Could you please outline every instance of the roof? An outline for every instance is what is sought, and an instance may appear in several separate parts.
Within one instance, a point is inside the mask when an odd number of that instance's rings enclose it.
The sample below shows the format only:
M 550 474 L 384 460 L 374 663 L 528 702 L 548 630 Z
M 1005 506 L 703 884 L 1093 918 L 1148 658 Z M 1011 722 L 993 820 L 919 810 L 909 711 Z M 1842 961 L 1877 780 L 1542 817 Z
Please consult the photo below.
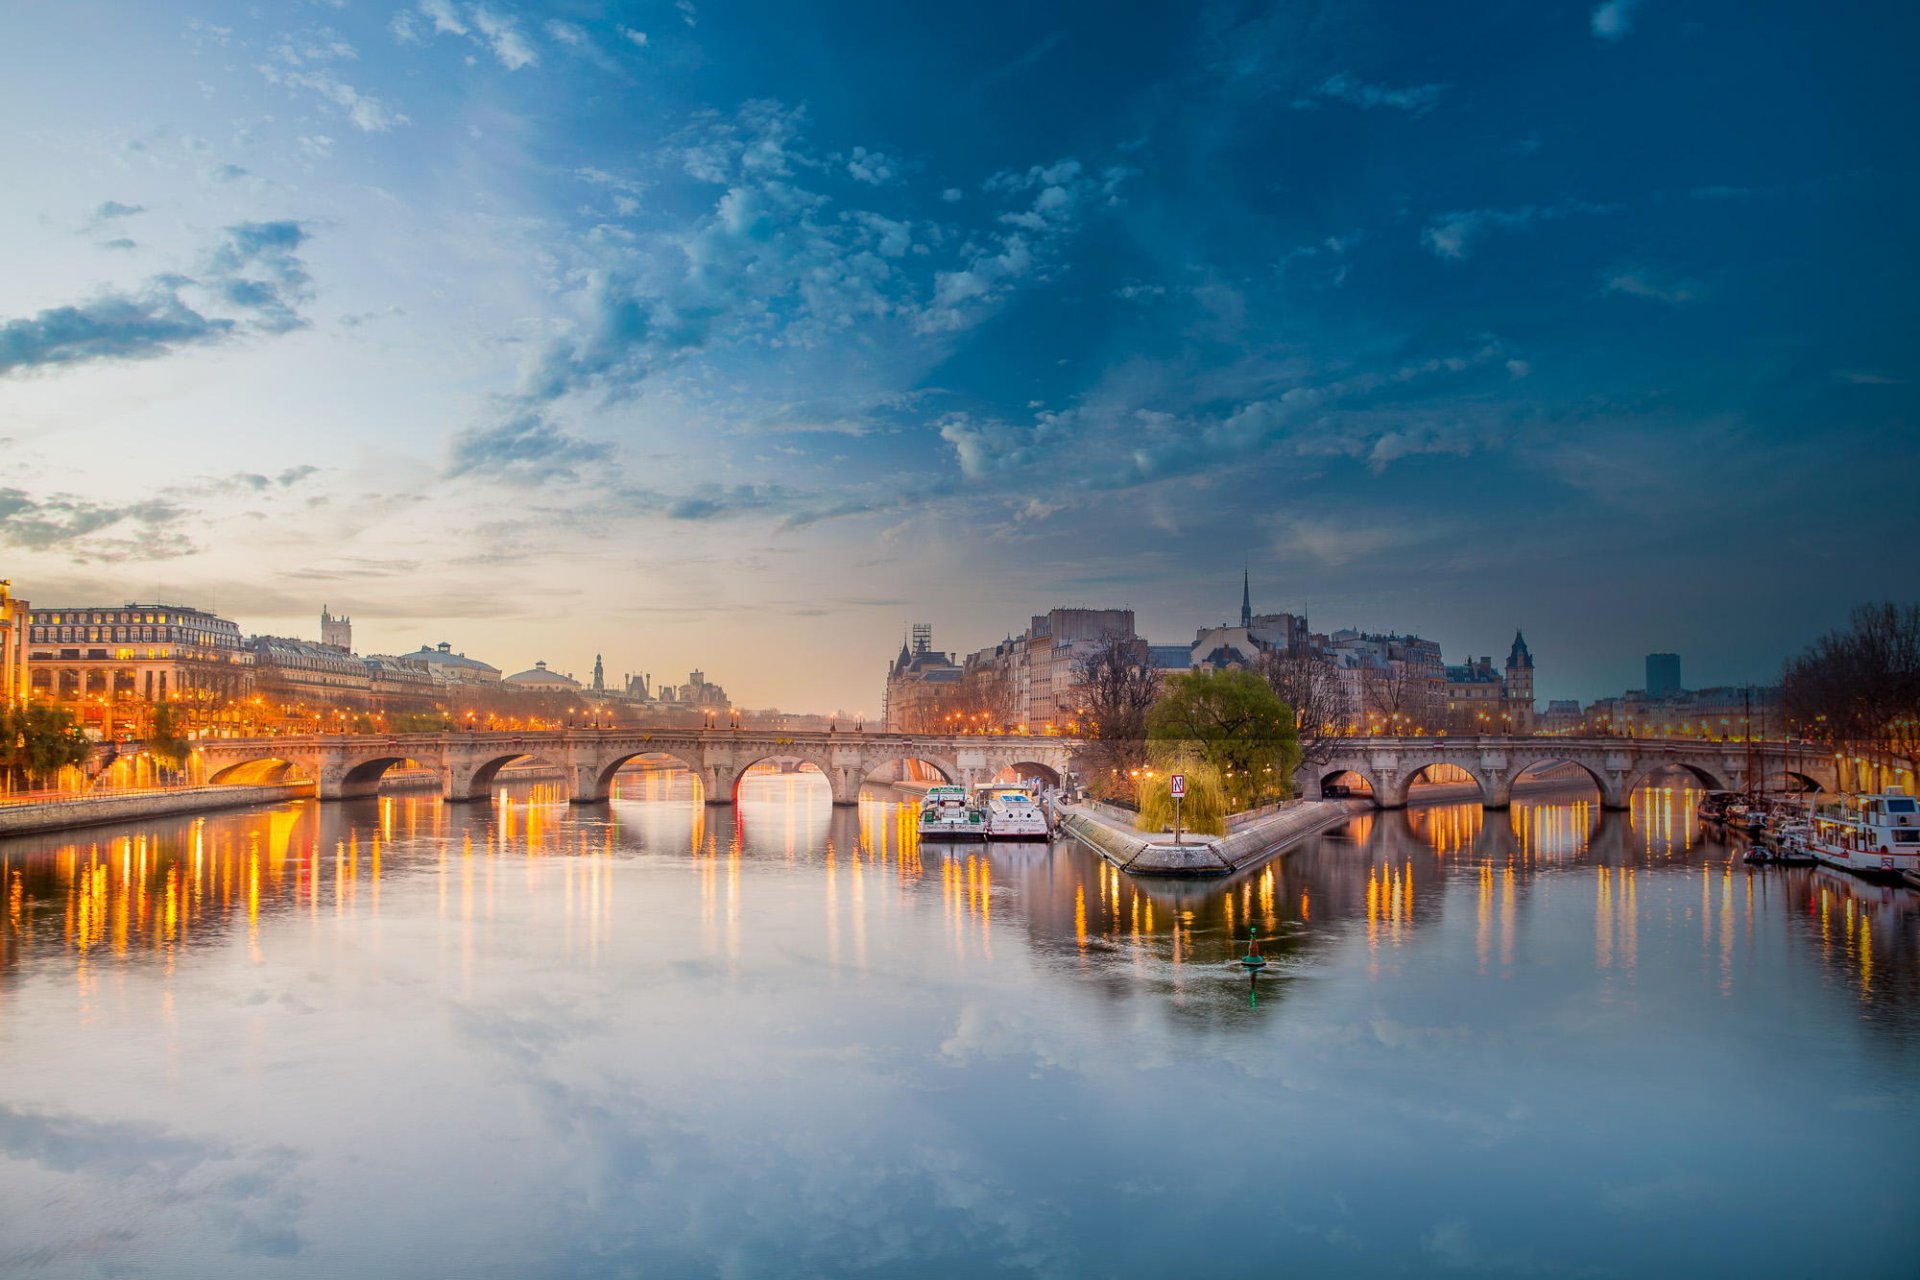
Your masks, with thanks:
M 497 672 L 498 669 L 487 663 L 450 651 L 423 645 L 421 649 L 402 656 L 436 665 Z
M 1190 645 L 1161 645 L 1149 644 L 1147 648 L 1147 664 L 1150 669 L 1159 670 L 1187 670 L 1191 665 Z

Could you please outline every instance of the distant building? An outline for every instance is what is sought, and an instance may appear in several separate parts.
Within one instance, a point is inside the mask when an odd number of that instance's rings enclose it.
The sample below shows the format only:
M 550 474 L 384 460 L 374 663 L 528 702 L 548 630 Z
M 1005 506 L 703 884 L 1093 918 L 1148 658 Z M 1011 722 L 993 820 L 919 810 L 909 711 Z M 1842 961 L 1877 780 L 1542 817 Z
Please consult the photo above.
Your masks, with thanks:
M 437 680 L 430 665 L 411 657 L 379 655 L 360 659 L 368 673 L 370 699 L 376 709 L 389 714 L 430 712 L 443 709 L 444 682 Z
M 911 641 L 903 639 L 901 650 L 888 669 L 883 700 L 883 727 L 892 731 L 924 732 L 936 728 L 942 718 L 959 709 L 954 701 L 964 672 L 945 652 L 932 649 L 931 624 L 920 623 L 911 626 Z
M 254 636 L 246 641 L 253 658 L 253 694 L 269 707 L 321 705 L 346 710 L 367 710 L 372 703 L 372 678 L 366 663 L 341 647 L 282 637 Z
M 1463 664 L 1446 666 L 1444 727 L 1450 734 L 1532 734 L 1536 728 L 1533 658 L 1521 634 L 1517 632 L 1504 668 L 1496 672 L 1490 656 L 1471 657 Z
M 482 685 L 499 683 L 502 677 L 499 669 L 479 660 L 469 658 L 463 653 L 454 653 L 450 643 L 444 641 L 435 646 L 422 646 L 419 650 L 401 656 L 424 665 L 440 683 L 448 685 Z
M 1332 660 L 1343 679 L 1351 705 L 1356 708 L 1356 723 L 1362 731 L 1373 729 L 1383 732 L 1431 731 L 1443 727 L 1447 713 L 1448 674 L 1438 643 L 1414 635 L 1366 633 L 1344 628 L 1325 637 L 1319 648 Z
M 1138 645 L 1133 610 L 1062 607 L 1031 617 L 1027 631 L 969 655 L 963 664 L 969 701 L 979 704 L 962 710 L 985 717 L 987 722 L 1001 728 L 1039 732 L 1076 722 L 1079 712 L 1079 684 L 1076 668 L 1082 658 L 1112 640 Z
M 0 580 L 0 707 L 17 705 L 26 699 L 29 687 L 28 662 L 29 602 L 11 595 L 11 580 Z
M 695 670 L 689 674 L 688 681 L 678 686 L 663 685 L 658 689 L 657 699 L 659 703 L 702 708 L 725 709 L 732 705 L 723 687 L 707 681 L 703 671 Z
M 567 693 L 581 690 L 581 684 L 570 676 L 551 671 L 544 660 L 540 660 L 531 668 L 502 678 L 502 687 L 522 692 L 554 692 Z
M 1584 726 L 1584 716 L 1578 700 L 1552 700 L 1548 704 L 1544 714 L 1536 725 L 1537 731 L 1548 734 L 1565 736 L 1580 733 Z
M 324 604 L 320 621 L 320 643 L 325 646 L 335 648 L 347 653 L 352 653 L 352 626 L 350 617 L 334 617 Z
M 604 667 L 601 654 L 596 654 L 591 679 L 591 690 L 596 693 L 602 693 L 606 691 Z
M 1653 698 L 1665 698 L 1683 691 L 1680 655 L 1673 653 L 1654 653 L 1646 655 L 1645 664 L 1646 694 Z
M 1221 625 L 1198 629 L 1189 650 L 1189 667 L 1205 670 L 1255 667 L 1264 653 L 1277 652 L 1290 655 L 1305 651 L 1308 645 L 1308 626 L 1306 617 L 1289 613 L 1253 614 L 1250 595 L 1250 578 L 1243 575 L 1243 593 L 1238 626 Z

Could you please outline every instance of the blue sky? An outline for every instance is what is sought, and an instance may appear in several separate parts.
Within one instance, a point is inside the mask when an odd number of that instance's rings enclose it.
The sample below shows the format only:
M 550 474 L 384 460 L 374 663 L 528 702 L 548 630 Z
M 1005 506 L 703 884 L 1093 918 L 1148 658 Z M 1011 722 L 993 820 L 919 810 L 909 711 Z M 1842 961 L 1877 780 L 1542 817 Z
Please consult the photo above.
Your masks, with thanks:
M 216 606 L 251 629 L 310 633 L 321 602 L 354 615 L 361 649 L 403 650 L 444 638 L 501 666 L 709 673 L 750 705 L 875 708 L 880 671 L 907 620 L 932 619 L 942 646 L 976 648 L 1055 603 L 1132 604 L 1151 638 L 1177 641 L 1233 612 L 1245 563 L 1260 607 L 1307 609 L 1315 626 L 1416 629 L 1459 659 L 1529 633 L 1543 696 L 1591 696 L 1638 682 L 1644 652 L 1680 650 L 1692 684 L 1760 678 L 1859 599 L 1914 594 L 1915 258 L 1912 246 L 1915 17 L 1906 6 L 1696 3 L 936 5 L 353 3 L 269 5 L 37 4 L 17 8 L 0 54 L 0 164 L 0 519 L 9 576 L 36 601 L 165 597 Z

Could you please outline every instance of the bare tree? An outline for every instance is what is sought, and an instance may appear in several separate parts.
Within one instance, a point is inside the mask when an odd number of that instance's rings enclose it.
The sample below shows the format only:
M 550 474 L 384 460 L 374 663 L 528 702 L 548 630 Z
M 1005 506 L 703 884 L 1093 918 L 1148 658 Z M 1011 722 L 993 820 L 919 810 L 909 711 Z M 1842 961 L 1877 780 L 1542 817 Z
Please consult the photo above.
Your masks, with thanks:
M 1809 735 L 1894 757 L 1910 771 L 1920 772 L 1920 605 L 1885 603 L 1856 606 L 1845 629 L 1827 633 L 1786 664 L 1782 682 L 1787 714 Z
M 1296 714 L 1303 763 L 1319 765 L 1332 757 L 1354 711 L 1348 688 L 1335 664 L 1325 657 L 1306 651 L 1295 652 L 1272 648 L 1261 655 L 1258 670 L 1278 697 Z
M 1396 731 L 1419 727 L 1428 709 L 1429 681 L 1406 662 L 1395 659 L 1363 671 L 1361 693 L 1366 713 L 1381 720 L 1388 727 Z
M 1118 634 L 1109 634 L 1075 661 L 1074 674 L 1079 703 L 1085 708 L 1088 745 L 1083 754 L 1083 765 L 1095 790 L 1131 799 L 1135 796 L 1134 772 L 1146 764 L 1146 715 L 1160 695 L 1159 680 L 1149 665 L 1144 641 Z

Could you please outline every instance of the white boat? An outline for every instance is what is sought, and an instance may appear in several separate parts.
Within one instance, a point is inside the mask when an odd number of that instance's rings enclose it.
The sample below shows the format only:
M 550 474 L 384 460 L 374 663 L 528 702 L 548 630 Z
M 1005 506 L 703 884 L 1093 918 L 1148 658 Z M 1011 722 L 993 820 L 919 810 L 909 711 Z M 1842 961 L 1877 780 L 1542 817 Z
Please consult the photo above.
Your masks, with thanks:
M 918 822 L 918 830 L 921 840 L 983 840 L 986 835 L 984 816 L 980 810 L 969 803 L 966 787 L 940 784 L 929 788 L 922 801 Z
M 986 838 L 992 840 L 1045 840 L 1049 833 L 1048 821 L 1037 796 L 1032 789 L 1024 785 L 990 784 L 979 788 L 976 794 L 977 805 L 985 814 Z
M 1819 862 L 1873 878 L 1898 878 L 1904 873 L 1920 872 L 1920 802 L 1902 788 L 1894 787 L 1883 793 L 1845 796 L 1837 803 L 1815 809 L 1809 850 Z

